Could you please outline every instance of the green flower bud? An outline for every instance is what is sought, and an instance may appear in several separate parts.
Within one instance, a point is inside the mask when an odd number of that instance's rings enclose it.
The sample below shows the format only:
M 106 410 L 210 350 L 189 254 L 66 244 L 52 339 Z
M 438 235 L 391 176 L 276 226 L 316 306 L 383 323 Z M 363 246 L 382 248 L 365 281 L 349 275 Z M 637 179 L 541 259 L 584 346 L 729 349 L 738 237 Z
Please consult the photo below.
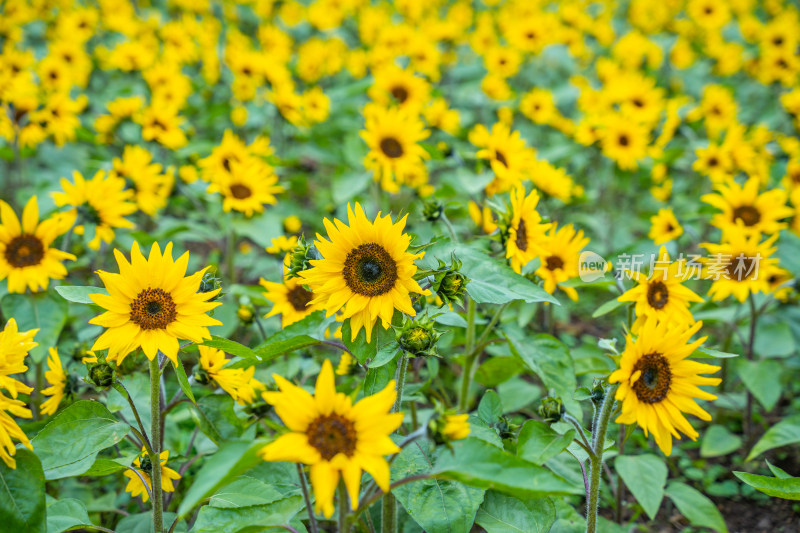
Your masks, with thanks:
M 539 413 L 545 422 L 552 423 L 560 421 L 565 412 L 561 399 L 549 396 L 542 399 L 539 409 Z
M 152 474 L 152 468 L 153 466 L 151 461 L 149 455 L 145 454 L 140 460 L 140 464 L 139 469 L 148 474 Z
M 248 324 L 252 323 L 254 319 L 254 315 L 255 311 L 252 305 L 246 305 L 242 304 L 244 305 L 240 305 L 237 311 L 237 316 L 244 324 Z
M 220 279 L 216 277 L 214 273 L 210 272 L 206 272 L 202 279 L 199 287 L 198 292 L 203 293 L 211 292 L 221 288 L 221 283 Z M 213 301 L 216 300 L 222 296 L 222 292 L 221 291 L 209 301 Z
M 272 409 L 271 405 L 264 402 L 257 402 L 259 403 L 249 404 L 244 407 L 244 411 L 249 414 L 254 416 L 259 419 L 264 418 L 269 415 Z
M 431 285 L 433 289 L 441 299 L 444 304 L 461 303 L 466 290 L 466 286 L 470 279 L 460 272 L 462 264 L 453 253 L 451 257 L 451 265 L 448 267 L 443 261 L 438 260 L 439 265 L 433 275 L 433 281 Z
M 98 387 L 104 389 L 110 387 L 114 382 L 116 377 L 114 369 L 107 363 L 105 361 L 94 364 L 91 364 L 89 368 L 89 378 L 92 383 Z
M 297 246 L 290 251 L 290 260 L 289 269 L 287 275 L 287 279 L 299 277 L 299 273 L 312 267 L 309 261 L 320 259 L 319 255 L 313 244 L 308 244 L 302 234 L 298 240 Z
M 600 406 L 603 402 L 606 393 L 603 379 L 595 378 L 592 385 L 591 394 L 591 400 L 595 405 Z
M 442 332 L 435 330 L 433 324 L 433 320 L 427 317 L 416 320 L 411 319 L 405 316 L 403 325 L 399 328 L 395 328 L 396 338 L 400 347 L 410 355 L 414 357 L 419 356 L 437 356 L 436 348 L 436 344 Z
M 434 199 L 429 200 L 431 201 L 423 200 L 423 215 L 426 220 L 433 222 L 437 221 L 441 216 L 443 211 L 443 207 L 442 203 Z
M 198 367 L 193 374 L 193 376 L 196 382 L 201 385 L 205 385 L 209 384 L 211 379 L 207 371 L 198 365 Z

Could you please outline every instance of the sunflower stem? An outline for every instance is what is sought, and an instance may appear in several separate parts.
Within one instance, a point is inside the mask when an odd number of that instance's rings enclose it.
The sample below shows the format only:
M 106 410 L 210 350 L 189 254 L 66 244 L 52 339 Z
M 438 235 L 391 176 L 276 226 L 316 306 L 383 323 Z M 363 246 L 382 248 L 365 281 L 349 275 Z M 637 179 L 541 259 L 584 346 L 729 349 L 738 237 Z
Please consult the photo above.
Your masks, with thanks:
M 606 392 L 597 420 L 597 426 L 593 428 L 592 442 L 594 457 L 590 456 L 589 495 L 587 502 L 587 533 L 596 533 L 596 529 L 602 466 L 602 459 L 606 435 L 610 419 L 616 402 L 614 396 L 618 385 L 614 383 Z
M 233 285 L 235 282 L 235 267 L 234 263 L 235 249 L 235 232 L 232 225 L 228 233 L 226 241 L 226 268 L 228 275 L 230 284 Z
M 396 501 L 394 496 L 389 492 L 384 495 L 382 503 L 382 529 L 383 533 L 395 533 L 397 530 Z M 397 392 L 396 400 L 391 412 L 399 412 L 401 405 L 408 363 L 408 357 L 405 351 L 402 351 L 400 363 L 398 367 L 396 382 Z
M 297 463 L 296 465 L 306 508 L 309 519 L 309 526 L 312 533 L 318 533 L 318 528 L 315 516 L 311 504 L 307 485 L 303 468 L 301 464 Z
M 161 485 L 161 465 L 160 461 L 161 443 L 161 414 L 160 382 L 161 378 L 158 358 L 154 357 L 150 362 L 150 373 L 151 429 L 150 440 L 151 448 L 149 454 L 151 465 L 152 503 L 153 533 L 163 533 L 163 493 Z
M 754 344 L 756 332 L 757 321 L 759 313 L 756 307 L 752 291 L 748 296 L 748 301 L 750 309 L 750 325 L 747 349 L 745 354 L 748 361 L 752 361 L 754 353 Z M 753 398 L 749 389 L 747 389 L 746 396 L 746 406 L 743 427 L 745 439 L 745 445 L 748 446 L 751 444 L 753 428 L 752 427 L 752 410 Z
M 440 218 L 444 223 L 454 243 L 458 243 L 459 241 L 456 233 L 454 228 L 446 215 L 443 210 Z
M 472 369 L 475 357 L 474 353 L 475 333 L 475 319 L 476 305 L 474 300 L 468 296 L 467 313 L 467 323 L 465 353 L 465 360 L 462 381 L 461 394 L 459 400 L 459 412 L 467 412 L 468 396 L 472 378 Z
M 338 489 L 339 508 L 338 527 L 338 533 L 349 533 L 350 527 L 350 523 L 347 519 L 348 513 L 348 508 L 347 493 L 345 487 L 344 482 L 340 481 Z

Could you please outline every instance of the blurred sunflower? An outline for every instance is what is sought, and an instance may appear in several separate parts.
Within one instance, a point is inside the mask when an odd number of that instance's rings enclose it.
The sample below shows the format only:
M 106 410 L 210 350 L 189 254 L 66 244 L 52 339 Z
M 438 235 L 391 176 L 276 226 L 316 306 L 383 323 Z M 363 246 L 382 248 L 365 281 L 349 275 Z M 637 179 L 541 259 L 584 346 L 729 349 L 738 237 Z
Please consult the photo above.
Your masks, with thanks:
M 717 193 L 703 195 L 700 200 L 723 211 L 712 218 L 711 223 L 722 231 L 723 235 L 732 232 L 740 233 L 746 235 L 771 234 L 776 233 L 787 226 L 781 220 L 791 216 L 793 210 L 786 205 L 787 199 L 787 193 L 780 189 L 773 189 L 759 193 L 759 178 L 751 176 L 742 187 L 731 179 L 716 185 Z
M 113 173 L 123 178 L 130 180 L 133 188 L 135 201 L 138 209 L 152 217 L 159 210 L 165 207 L 174 184 L 174 175 L 170 172 L 162 173 L 163 168 L 161 164 L 153 162 L 151 153 L 141 146 L 129 145 L 125 147 L 121 158 L 114 158 L 112 162 Z
M 48 369 L 45 373 L 45 378 L 50 386 L 42 390 L 42 394 L 51 397 L 40 405 L 41 413 L 47 415 L 54 414 L 57 410 L 60 403 L 64 396 L 65 389 L 67 382 L 67 377 L 63 369 L 57 348 L 50 348 L 47 363 Z
M 143 502 L 149 501 L 149 493 L 152 488 L 152 470 L 153 466 L 148 455 L 143 449 L 142 453 L 134 459 L 132 466 L 123 472 L 124 476 L 130 480 L 125 489 L 134 498 L 140 495 Z M 181 479 L 180 474 L 172 469 L 166 466 L 169 456 L 169 451 L 165 450 L 160 453 L 161 487 L 164 492 L 174 492 L 175 488 L 173 482 Z M 147 485 L 142 482 L 142 477 Z M 132 471 L 134 468 L 138 473 Z
M 12 441 L 14 439 L 20 442 L 29 449 L 33 449 L 28 438 L 18 425 L 11 415 L 22 418 L 32 418 L 31 410 L 25 407 L 25 403 L 20 400 L 8 398 L 0 391 L 0 457 L 7 466 L 13 469 L 16 468 L 16 462 L 13 456 L 16 452 L 16 447 Z
M 579 259 L 581 250 L 589 243 L 590 239 L 584 235 L 582 230 L 576 232 L 575 228 L 570 224 L 557 229 L 557 223 L 553 223 L 550 227 L 544 240 L 539 243 L 543 251 L 541 258 L 541 265 L 534 273 L 544 281 L 544 290 L 553 295 L 557 287 L 563 290 L 571 300 L 578 301 L 577 291 L 572 287 L 560 287 L 558 284 L 578 276 Z
M 254 378 L 255 367 L 241 368 L 224 368 L 229 361 L 224 351 L 199 344 L 198 349 L 200 354 L 199 363 L 201 370 L 195 373 L 195 379 L 202 384 L 207 384 L 211 379 L 238 403 L 244 405 L 254 402 L 256 391 L 265 389 L 264 385 Z
M 548 223 L 542 223 L 542 219 L 536 208 L 539 201 L 539 193 L 534 189 L 526 197 L 523 185 L 518 185 L 511 193 L 511 202 L 510 221 L 508 227 L 508 235 L 506 241 L 506 257 L 509 261 L 512 268 L 515 272 L 520 273 L 522 268 L 535 258 L 547 254 L 541 244 L 547 239 L 547 230 L 552 226 Z
M 77 259 L 72 254 L 50 247 L 55 239 L 66 232 L 73 224 L 75 219 L 74 215 L 56 215 L 40 222 L 37 197 L 33 195 L 24 207 L 21 222 L 7 203 L 0 199 L 0 281 L 7 278 L 8 291 L 12 293 L 24 293 L 27 287 L 33 292 L 47 288 L 50 279 L 63 279 L 67 274 L 67 270 L 61 261 Z
M 530 177 L 529 173 L 535 161 L 535 151 L 526 146 L 518 131 L 511 131 L 507 125 L 499 122 L 493 125 L 491 132 L 482 124 L 478 124 L 469 134 L 469 141 L 479 149 L 476 154 L 477 157 L 488 161 L 496 177 L 486 188 L 486 193 L 490 195 L 511 190 L 521 181 Z
M 657 246 L 676 239 L 682 235 L 684 230 L 677 220 L 671 208 L 664 208 L 659 210 L 657 214 L 650 218 L 651 226 L 648 236 Z
M 390 470 L 384 456 L 401 451 L 389 437 L 402 423 L 403 413 L 390 413 L 396 398 L 395 381 L 391 380 L 383 390 L 371 396 L 364 397 L 354 406 L 350 397 L 336 391 L 332 364 L 326 359 L 317 378 L 314 396 L 278 375 L 273 375 L 280 392 L 264 392 L 263 396 L 266 402 L 274 406 L 276 413 L 290 430 L 262 449 L 260 453 L 265 461 L 288 461 L 310 465 L 310 477 L 315 497 L 315 510 L 330 518 L 334 511 L 334 494 L 341 478 L 344 482 L 353 511 L 358 507 L 362 471 L 368 472 L 382 491 L 389 493 Z
M 622 411 L 615 423 L 638 424 L 646 434 L 652 432 L 659 447 L 665 455 L 670 455 L 672 448 L 672 437 L 680 439 L 680 431 L 695 441 L 698 434 L 686 419 L 683 413 L 692 414 L 707 422 L 712 417 L 696 403 L 695 399 L 713 400 L 717 397 L 704 391 L 697 386 L 704 385 L 718 386 L 722 379 L 700 376 L 704 374 L 717 372 L 721 367 L 704 364 L 686 359 L 705 341 L 705 337 L 689 344 L 689 340 L 700 328 L 703 322 L 697 322 L 693 326 L 673 325 L 660 321 L 655 317 L 649 317 L 643 325 L 636 340 L 629 333 L 626 338 L 626 347 L 621 357 L 619 369 L 613 372 L 609 378 L 609 383 L 620 383 L 614 398 L 622 403 Z
M 244 213 L 248 218 L 254 214 L 264 212 L 264 205 L 271 205 L 277 202 L 275 195 L 284 190 L 282 186 L 278 185 L 278 177 L 271 166 L 259 158 L 249 157 L 243 162 L 234 161 L 230 163 L 230 172 L 218 175 L 218 179 L 211 183 L 208 188 L 209 193 L 218 192 L 223 195 L 223 209 L 227 212 L 232 210 Z
M 316 297 L 309 303 L 326 309 L 328 317 L 344 308 L 342 319 L 350 319 L 351 336 L 354 341 L 363 326 L 365 330 L 367 342 L 371 341 L 372 330 L 379 317 L 385 330 L 390 326 L 395 309 L 412 316 L 416 315 L 409 293 L 425 294 L 414 278 L 417 268 L 413 262 L 424 254 L 412 254 L 407 251 L 412 238 L 403 232 L 407 216 L 393 224 L 390 216 L 381 217 L 379 212 L 373 223 L 368 220 L 360 204 L 356 203 L 355 210 L 348 203 L 348 225 L 337 219 L 332 223 L 327 219 L 323 219 L 329 239 L 319 238 L 314 244 L 324 259 L 310 261 L 312 268 L 299 273 Z
M 17 466 L 13 456 L 16 452 L 16 447 L 12 441 L 13 438 L 32 450 L 31 445 L 27 437 L 11 415 L 23 418 L 32 418 L 32 412 L 25 407 L 25 403 L 16 399 L 19 393 L 30 394 L 34 389 L 10 376 L 23 373 L 29 369 L 24 361 L 30 350 L 39 344 L 32 340 L 38 330 L 31 330 L 24 332 L 18 331 L 16 321 L 11 317 L 0 333 L 0 388 L 8 391 L 12 398 L 7 397 L 0 391 L 0 457 L 6 465 L 13 469 Z
M 634 170 L 638 168 L 638 162 L 646 156 L 649 143 L 650 133 L 647 128 L 631 120 L 621 117 L 609 116 L 605 129 L 601 131 L 601 143 L 603 154 L 616 162 L 621 170 Z
M 372 86 L 368 91 L 368 96 L 377 104 L 384 107 L 396 105 L 411 112 L 418 112 L 430 99 L 430 86 L 426 80 L 417 76 L 409 69 L 404 69 L 391 65 L 377 70 L 374 75 L 375 80 Z
M 712 301 L 718 301 L 732 295 L 742 303 L 750 294 L 771 292 L 768 279 L 778 264 L 778 258 L 771 257 L 778 248 L 773 246 L 779 235 L 775 234 L 760 242 L 761 234 L 748 235 L 738 232 L 729 232 L 720 244 L 706 243 L 700 245 L 710 253 L 707 257 L 703 257 L 703 278 L 714 280 L 708 292 Z
M 209 302 L 221 289 L 217 289 L 206 292 L 198 292 L 206 268 L 184 278 L 190 255 L 186 252 L 176 262 L 172 256 L 173 243 L 168 243 L 162 254 L 158 243 L 153 243 L 148 259 L 142 255 L 138 243 L 133 241 L 130 263 L 119 250 L 113 250 L 121 273 L 97 272 L 109 294 L 90 294 L 92 301 L 107 311 L 89 321 L 107 328 L 94 343 L 91 350 L 109 349 L 107 360 L 116 360 L 119 365 L 130 352 L 141 347 L 148 359 L 152 360 L 160 350 L 177 366 L 178 338 L 198 343 L 211 337 L 207 327 L 222 324 L 205 313 L 219 306 L 220 302 Z

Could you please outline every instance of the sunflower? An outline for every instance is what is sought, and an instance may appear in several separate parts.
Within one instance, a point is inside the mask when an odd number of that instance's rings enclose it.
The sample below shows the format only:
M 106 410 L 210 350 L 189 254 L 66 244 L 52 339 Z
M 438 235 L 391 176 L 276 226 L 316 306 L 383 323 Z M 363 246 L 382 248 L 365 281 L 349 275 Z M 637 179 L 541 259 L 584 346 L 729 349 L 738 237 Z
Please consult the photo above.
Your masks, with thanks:
M 708 293 L 712 301 L 718 301 L 732 295 L 742 303 L 751 293 L 770 293 L 769 278 L 778 265 L 778 259 L 770 256 L 778 249 L 773 246 L 778 237 L 777 233 L 760 243 L 761 234 L 748 235 L 737 232 L 729 232 L 720 244 L 706 243 L 700 245 L 709 251 L 709 256 L 700 259 L 704 262 L 703 275 L 705 279 L 712 279 L 713 281 Z
M 63 279 L 68 272 L 61 261 L 77 259 L 74 255 L 49 247 L 55 239 L 66 232 L 74 223 L 74 215 L 56 215 L 39 223 L 39 213 L 37 197 L 33 195 L 24 207 L 21 222 L 7 202 L 0 200 L 0 280 L 8 279 L 8 291 L 14 293 L 24 293 L 27 286 L 34 292 L 47 288 L 50 279 Z
M 702 195 L 701 200 L 723 211 L 713 217 L 711 223 L 722 231 L 723 235 L 730 233 L 740 233 L 746 235 L 771 234 L 776 233 L 787 226 L 780 220 L 792 216 L 792 209 L 786 205 L 787 199 L 786 192 L 780 189 L 773 189 L 759 194 L 759 177 L 750 177 L 742 187 L 731 179 L 717 185 L 717 193 Z
M 473 201 L 470 201 L 468 205 L 469 214 L 474 223 L 485 233 L 490 234 L 499 228 L 498 227 L 495 221 L 495 216 L 490 207 L 486 205 L 482 207 Z
M 113 241 L 115 235 L 114 228 L 131 228 L 135 225 L 124 217 L 135 212 L 138 208 L 132 201 L 133 191 L 125 188 L 125 180 L 113 174 L 106 175 L 105 171 L 100 170 L 88 181 L 77 171 L 73 171 L 73 184 L 62 177 L 61 182 L 62 192 L 50 193 L 58 207 L 68 206 L 72 207 L 77 223 L 74 230 L 77 235 L 84 235 L 87 227 L 94 227 L 94 234 L 88 244 L 91 249 L 99 250 L 101 242 L 109 243 Z
M 657 214 L 650 218 L 651 226 L 648 236 L 655 244 L 659 246 L 665 243 L 676 239 L 683 234 L 684 230 L 677 220 L 672 210 L 673 209 L 665 208 L 659 210 Z
M 403 233 L 407 216 L 393 224 L 390 216 L 381 217 L 379 212 L 373 223 L 368 220 L 360 204 L 356 202 L 355 211 L 348 203 L 348 225 L 337 219 L 332 223 L 327 219 L 323 220 L 329 236 L 326 240 L 320 234 L 315 244 L 323 259 L 310 261 L 312 268 L 302 271 L 300 275 L 316 296 L 310 303 L 326 309 L 328 317 L 343 308 L 343 319 L 350 319 L 351 335 L 354 341 L 361 328 L 365 329 L 367 342 L 370 342 L 373 328 L 379 317 L 385 330 L 389 327 L 395 309 L 412 316 L 416 315 L 411 300 L 410 293 L 426 294 L 413 278 L 417 270 L 414 260 L 424 255 L 407 252 L 412 237 Z
M 160 350 L 177 366 L 178 338 L 185 339 L 198 343 L 211 337 L 207 326 L 222 324 L 206 314 L 221 303 L 208 301 L 216 296 L 220 289 L 203 292 L 198 292 L 206 268 L 184 278 L 189 258 L 188 251 L 176 261 L 172 259 L 172 242 L 167 244 L 162 255 L 158 243 L 153 243 L 148 259 L 142 255 L 138 243 L 133 242 L 130 263 L 119 250 L 113 250 L 121 273 L 98 272 L 109 294 L 91 294 L 90 299 L 106 311 L 89 322 L 107 328 L 95 342 L 91 350 L 109 349 L 107 360 L 116 360 L 119 365 L 131 351 L 141 347 L 148 359 L 152 360 Z
M 152 464 L 149 456 L 143 448 L 142 453 L 134 459 L 133 466 L 123 473 L 129 480 L 125 490 L 131 493 L 131 497 L 136 497 L 141 495 L 143 502 L 147 502 L 149 498 L 149 493 L 152 487 L 151 472 L 152 474 Z M 164 492 L 174 492 L 173 480 L 178 481 L 182 476 L 177 472 L 170 468 L 165 466 L 169 457 L 169 451 L 165 450 L 160 453 L 161 483 L 161 487 Z M 143 477 L 148 486 L 146 486 L 142 481 Z M 132 470 L 135 469 L 138 473 Z
M 616 162 L 618 167 L 623 170 L 636 170 L 640 160 L 646 157 L 649 144 L 650 133 L 647 128 L 627 118 L 610 116 L 607 126 L 601 133 L 601 145 L 603 154 Z
M 558 229 L 555 222 L 550 228 L 545 239 L 540 243 L 544 252 L 541 259 L 541 266 L 536 270 L 535 274 L 544 280 L 544 288 L 548 293 L 553 294 L 557 287 L 561 288 L 571 300 L 578 301 L 577 291 L 572 287 L 559 287 L 558 284 L 578 276 L 579 258 L 581 250 L 588 244 L 590 239 L 584 235 L 582 230 L 578 231 L 570 224 Z
M 11 377 L 15 374 L 24 374 L 28 369 L 25 360 L 30 350 L 39 345 L 32 340 L 39 329 L 20 332 L 14 318 L 10 318 L 0 333 L 0 389 L 6 389 L 14 399 L 19 393 L 28 394 L 34 389 Z
M 287 237 L 281 235 L 271 240 L 271 246 L 264 248 L 268 253 L 276 255 L 290 251 L 296 247 L 298 243 L 298 237 L 296 236 Z
M 496 177 L 486 188 L 486 193 L 490 195 L 511 190 L 521 181 L 530 177 L 530 171 L 535 161 L 535 150 L 526 146 L 518 131 L 511 131 L 507 125 L 499 122 L 493 125 L 491 132 L 482 124 L 478 124 L 469 134 L 469 141 L 479 149 L 476 154 L 477 157 L 488 161 Z
M 394 64 L 377 70 L 374 75 L 375 81 L 368 91 L 368 96 L 376 103 L 384 107 L 395 105 L 413 112 L 418 112 L 430 99 L 430 86 L 426 80 L 415 75 L 412 70 L 399 68 Z
M 547 254 L 541 244 L 547 239 L 546 233 L 551 224 L 542 223 L 542 219 L 536 209 L 539 199 L 539 193 L 534 189 L 526 197 L 523 185 L 518 185 L 511 193 L 511 218 L 508 228 L 508 236 L 506 242 L 506 258 L 510 259 L 510 264 L 515 272 L 520 273 L 522 268 L 534 258 Z
M 264 211 L 264 206 L 275 204 L 277 200 L 275 194 L 284 190 L 282 186 L 277 184 L 278 178 L 271 166 L 259 158 L 250 157 L 242 162 L 234 161 L 230 162 L 230 172 L 219 175 L 218 179 L 207 188 L 209 193 L 220 192 L 223 196 L 223 209 L 227 212 L 232 210 L 244 213 L 246 217 L 251 217 L 255 212 L 260 213 Z
M 304 318 L 315 311 L 325 307 L 317 303 L 311 303 L 314 298 L 314 293 L 303 286 L 298 278 L 290 278 L 285 276 L 282 283 L 271 282 L 261 278 L 259 282 L 268 292 L 263 293 L 265 298 L 273 303 L 271 311 L 263 317 L 267 318 L 280 314 L 282 327 L 284 328 Z
M 48 369 L 45 373 L 45 377 L 50 386 L 42 390 L 42 394 L 51 397 L 41 405 L 41 414 L 54 414 L 57 410 L 60 403 L 64 396 L 64 393 L 67 382 L 67 377 L 63 369 L 57 348 L 50 348 L 47 363 Z
M 470 433 L 470 427 L 468 419 L 469 415 L 467 414 L 457 414 L 453 415 L 445 415 L 445 424 L 442 433 L 449 441 L 460 440 L 466 438 Z
M 162 209 L 166 204 L 174 184 L 174 174 L 170 172 L 162 173 L 162 164 L 152 162 L 152 154 L 145 148 L 133 145 L 129 145 L 124 148 L 123 156 L 112 160 L 113 172 L 117 175 L 131 181 L 134 192 L 134 199 L 139 210 L 151 216 L 155 216 L 158 210 Z
M 11 415 L 23 418 L 33 418 L 30 409 L 26 408 L 24 402 L 6 397 L 1 391 L 0 393 L 0 457 L 7 466 L 13 469 L 16 468 L 16 462 L 13 456 L 16 452 L 16 448 L 11 439 L 15 439 L 31 450 L 33 449 L 29 440 Z
M 334 511 L 333 498 L 340 478 L 344 480 L 352 509 L 357 509 L 363 469 L 371 475 L 380 489 L 388 493 L 390 489 L 390 470 L 384 456 L 401 451 L 388 436 L 399 427 L 403 419 L 403 413 L 389 413 L 396 399 L 395 381 L 391 380 L 382 391 L 362 399 L 353 406 L 350 396 L 336 392 L 332 363 L 326 359 L 317 379 L 314 396 L 277 375 L 273 376 L 281 391 L 262 393 L 266 402 L 274 406 L 276 413 L 291 431 L 285 433 L 263 448 L 260 453 L 264 460 L 303 463 L 310 466 L 310 478 L 315 496 L 315 510 L 330 518 Z
M 430 156 L 419 143 L 428 137 L 430 133 L 416 114 L 412 114 L 403 108 L 388 108 L 370 104 L 364 108 L 365 130 L 361 131 L 361 136 L 370 149 L 364 160 L 365 168 L 374 172 L 374 179 L 380 182 L 383 188 L 390 192 L 397 192 L 404 178 L 404 174 L 426 172 L 423 161 Z
M 734 168 L 734 163 L 729 149 L 725 146 L 711 142 L 707 148 L 698 148 L 694 151 L 698 159 L 692 164 L 692 169 L 704 176 L 708 176 L 713 182 L 720 182 L 730 177 Z
M 686 262 L 682 260 L 671 262 L 665 247 L 661 246 L 657 260 L 653 263 L 650 275 L 646 276 L 640 272 L 629 272 L 630 277 L 639 284 L 618 297 L 618 301 L 625 302 L 634 302 L 637 319 L 632 327 L 632 331 L 637 332 L 640 326 L 650 317 L 655 317 L 660 321 L 690 324 L 695 322 L 689 308 L 692 302 L 703 302 L 702 298 L 688 288 L 682 285 L 682 281 L 687 279 Z
M 194 375 L 198 382 L 205 384 L 212 380 L 216 383 L 238 403 L 245 405 L 253 402 L 255 398 L 255 389 L 265 389 L 264 385 L 253 377 L 256 367 L 240 368 L 223 368 L 229 361 L 222 350 L 209 347 L 199 344 L 198 349 L 200 354 L 199 363 L 202 370 Z

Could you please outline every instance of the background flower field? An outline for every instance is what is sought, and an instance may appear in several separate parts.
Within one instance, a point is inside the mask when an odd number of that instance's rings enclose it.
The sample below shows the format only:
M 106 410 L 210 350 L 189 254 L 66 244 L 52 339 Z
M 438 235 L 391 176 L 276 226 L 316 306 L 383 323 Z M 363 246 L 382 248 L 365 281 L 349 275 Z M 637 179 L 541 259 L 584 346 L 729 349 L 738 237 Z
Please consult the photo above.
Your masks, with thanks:
M 285 531 L 446 532 L 797 531 L 800 520 L 800 416 L 797 410 L 800 322 L 796 284 L 800 257 L 800 6 L 785 0 L 593 1 L 467 0 L 5 1 L 0 6 L 0 513 L 0 531 L 235 532 Z

